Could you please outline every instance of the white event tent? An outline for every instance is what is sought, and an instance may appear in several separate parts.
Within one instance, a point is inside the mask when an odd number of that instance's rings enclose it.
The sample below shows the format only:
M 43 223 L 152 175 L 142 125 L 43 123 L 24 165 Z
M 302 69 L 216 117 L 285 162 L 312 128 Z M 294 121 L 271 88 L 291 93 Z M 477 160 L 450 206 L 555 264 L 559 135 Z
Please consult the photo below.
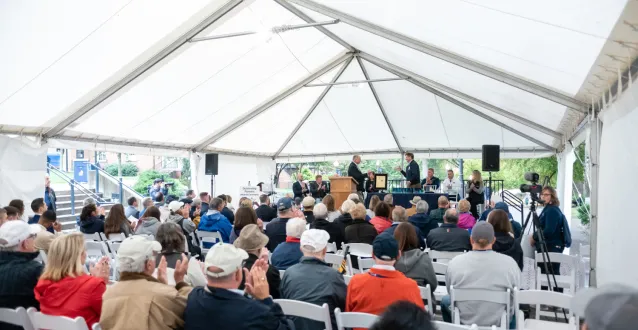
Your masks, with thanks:
M 29 180 L 29 147 L 84 148 L 120 152 L 191 156 L 198 183 L 205 184 L 201 154 L 215 151 L 242 164 L 253 180 L 267 181 L 276 160 L 289 162 L 346 159 L 357 153 L 369 158 L 397 157 L 406 150 L 427 158 L 479 158 L 482 144 L 500 144 L 502 157 L 521 158 L 559 155 L 559 191 L 563 201 L 571 200 L 573 147 L 585 141 L 587 145 L 588 180 L 592 189 L 592 278 L 601 282 L 620 280 L 638 282 L 638 267 L 622 261 L 631 245 L 630 231 L 611 232 L 618 224 L 638 230 L 638 225 L 623 218 L 620 205 L 627 201 L 636 179 L 617 178 L 616 164 L 638 164 L 635 129 L 638 125 L 638 87 L 632 85 L 638 66 L 634 63 L 638 50 L 638 1 L 612 0 L 513 1 L 509 0 L 192 0 L 30 1 L 8 0 L 0 3 L 0 134 L 10 137 L 0 140 L 0 179 Z

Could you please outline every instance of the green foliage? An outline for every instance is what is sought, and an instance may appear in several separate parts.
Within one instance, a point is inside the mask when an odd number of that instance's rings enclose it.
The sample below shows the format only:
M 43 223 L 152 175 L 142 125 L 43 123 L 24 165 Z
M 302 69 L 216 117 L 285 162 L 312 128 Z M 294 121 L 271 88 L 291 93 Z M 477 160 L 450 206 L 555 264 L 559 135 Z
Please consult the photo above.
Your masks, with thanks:
M 577 147 L 575 151 L 577 155 L 576 160 L 574 163 L 573 174 L 573 181 L 577 183 L 579 183 L 584 182 L 585 178 L 585 169 L 583 165 L 580 160 L 585 161 L 585 143 L 583 143 Z
M 122 164 L 122 176 L 126 177 L 137 176 L 139 169 L 135 164 L 131 163 L 126 163 Z M 118 164 L 109 164 L 104 170 L 111 175 L 115 177 L 119 176 L 118 175 Z
M 183 184 L 188 187 L 190 187 L 191 180 L 190 159 L 188 158 L 182 158 L 182 169 L 180 181 Z
M 181 196 L 186 188 L 180 181 L 172 178 L 155 170 L 148 170 L 140 173 L 137 183 L 134 185 L 133 189 L 139 193 L 146 196 L 148 195 L 148 187 L 152 185 L 154 180 L 158 178 L 163 178 L 166 183 L 174 183 L 169 189 L 169 194 Z
M 501 170 L 498 172 L 492 172 L 492 180 L 504 180 L 504 189 L 511 189 L 519 188 L 521 184 L 528 182 L 523 179 L 526 172 L 534 172 L 538 173 L 542 182 L 546 176 L 550 178 L 549 185 L 556 186 L 557 162 L 555 155 L 550 157 L 530 159 L 501 159 Z M 464 161 L 464 179 L 467 180 L 475 169 L 480 170 L 482 166 L 480 159 L 469 159 Z M 489 177 L 489 173 L 480 171 L 484 180 Z
M 580 204 L 577 209 L 577 215 L 583 225 L 588 225 L 590 221 L 589 215 L 590 213 L 590 205 L 588 204 Z

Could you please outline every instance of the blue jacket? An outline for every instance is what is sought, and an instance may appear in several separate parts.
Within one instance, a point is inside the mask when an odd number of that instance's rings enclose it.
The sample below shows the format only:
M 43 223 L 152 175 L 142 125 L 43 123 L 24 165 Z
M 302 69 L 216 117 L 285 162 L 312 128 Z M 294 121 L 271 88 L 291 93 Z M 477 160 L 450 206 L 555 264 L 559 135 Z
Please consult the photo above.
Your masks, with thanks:
M 412 160 L 407 166 L 405 171 L 402 170 L 401 172 L 407 181 L 408 181 L 412 184 L 418 184 L 420 179 L 420 171 L 418 163 L 416 161 Z
M 226 217 L 217 211 L 212 212 L 201 217 L 199 225 L 197 229 L 201 231 L 214 232 L 219 232 L 221 236 L 224 243 L 229 243 L 230 236 L 232 228 L 231 224 Z M 204 248 L 211 248 L 213 244 L 204 242 Z
M 166 186 L 162 188 L 163 187 L 159 187 L 155 188 L 154 186 L 151 186 L 150 190 L 149 188 L 149 194 L 152 200 L 155 201 L 156 199 L 157 194 L 161 191 L 165 198 L 168 196 L 168 189 Z
M 423 238 L 426 238 L 430 231 L 431 230 L 439 227 L 437 221 L 429 218 L 428 214 L 422 213 L 417 213 L 410 217 L 409 218 L 409 222 L 411 223 L 420 230 Z
M 425 243 L 424 237 L 421 231 L 417 226 L 410 222 L 415 228 L 417 235 L 417 236 L 419 243 L 419 249 L 424 250 L 426 246 Z M 386 229 L 383 233 L 387 233 L 394 237 L 394 233 L 396 229 L 400 223 L 398 222 L 393 222 L 390 228 Z M 437 226 L 438 228 L 438 223 Z
M 291 321 L 287 319 L 279 305 L 273 302 L 272 298 L 267 298 L 262 301 L 250 299 L 239 293 L 225 289 L 206 287 L 195 287 L 188 296 L 186 307 L 184 312 L 185 330 L 206 330 L 210 329 L 223 330 L 295 330 L 294 326 Z
M 36 224 L 38 223 L 41 216 L 42 215 L 36 214 L 33 217 L 29 218 L 28 223 L 29 224 Z
M 564 239 L 562 231 L 563 223 L 563 214 L 559 207 L 554 205 L 546 205 L 539 216 L 540 225 L 543 230 L 543 232 L 549 252 L 562 252 L 564 248 Z M 538 232 L 534 232 L 533 237 L 536 242 L 536 247 L 538 251 L 540 248 Z M 569 230 L 569 228 L 565 228 L 565 230 Z
M 91 234 L 99 232 L 104 232 L 104 216 L 99 216 L 101 217 L 90 217 L 86 219 L 80 221 L 80 231 L 83 233 L 87 234 Z
M 271 263 L 279 270 L 285 270 L 294 265 L 298 263 L 303 255 L 300 249 L 300 242 L 283 242 L 277 246 L 271 256 Z

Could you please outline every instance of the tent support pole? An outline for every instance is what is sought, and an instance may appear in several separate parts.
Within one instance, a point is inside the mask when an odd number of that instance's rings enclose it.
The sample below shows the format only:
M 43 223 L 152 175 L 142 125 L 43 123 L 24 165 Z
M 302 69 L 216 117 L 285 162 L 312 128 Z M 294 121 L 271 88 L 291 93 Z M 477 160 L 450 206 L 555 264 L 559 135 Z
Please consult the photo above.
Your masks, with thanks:
M 589 144 L 590 158 L 590 176 L 591 180 L 590 191 L 590 214 L 591 218 L 590 223 L 590 281 L 589 285 L 592 287 L 597 287 L 597 250 L 598 216 L 599 182 L 599 169 L 600 143 L 601 128 L 602 124 L 599 117 L 599 113 L 593 108 L 591 116 L 591 124 Z
M 294 129 L 289 135 L 284 142 L 273 156 L 274 160 L 283 150 L 299 130 L 307 120 L 327 94 L 331 89 L 333 85 L 340 77 L 352 61 L 353 57 L 351 57 L 345 60 L 343 65 L 332 79 L 330 84 L 326 85 L 326 86 L 322 92 L 304 116 Z

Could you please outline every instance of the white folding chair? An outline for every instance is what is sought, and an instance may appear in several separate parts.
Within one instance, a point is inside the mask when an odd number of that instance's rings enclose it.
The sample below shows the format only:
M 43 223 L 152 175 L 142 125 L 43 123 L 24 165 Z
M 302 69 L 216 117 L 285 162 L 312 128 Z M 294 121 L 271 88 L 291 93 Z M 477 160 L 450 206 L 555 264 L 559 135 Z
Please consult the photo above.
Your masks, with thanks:
M 350 275 L 343 275 L 343 278 L 346 285 L 349 285 L 349 283 L 352 278 L 352 276 Z
M 105 243 L 101 241 L 100 242 L 92 241 L 85 241 L 85 248 L 87 255 L 87 256 L 100 258 L 103 256 L 110 256 L 109 250 L 108 249 Z
M 571 308 L 572 296 L 565 294 L 551 291 L 537 290 L 530 290 L 518 291 L 514 291 L 516 310 L 516 315 L 517 329 L 522 330 L 544 330 L 548 329 L 555 330 L 573 330 L 578 329 L 575 316 L 569 309 Z M 541 305 L 557 307 L 563 309 L 556 312 L 560 321 L 563 321 L 565 316 L 568 318 L 568 323 L 556 322 L 540 320 L 541 312 L 540 314 Z M 536 319 L 524 319 L 524 313 L 520 309 L 520 304 L 527 304 L 536 310 Z M 566 315 L 562 315 L 564 310 Z
M 472 326 L 458 325 L 445 322 L 437 321 L 432 322 L 436 325 L 436 329 L 439 330 L 477 330 L 478 328 L 475 323 Z
M 93 323 L 92 330 L 102 330 L 101 325 L 99 323 L 95 323 L 94 325 Z
M 328 243 L 327 248 L 327 253 L 337 253 L 337 246 L 335 242 L 330 242 L 332 243 Z
M 106 243 L 109 248 L 110 251 L 113 259 L 117 259 L 117 251 L 118 251 L 121 244 L 122 243 L 118 242 L 107 241 Z
M 434 309 L 432 299 L 432 293 L 430 285 L 429 284 L 424 287 L 420 286 L 419 287 L 420 293 L 422 299 L 427 301 L 427 310 L 431 316 L 434 316 Z
M 316 321 L 323 322 L 326 330 L 332 330 L 331 318 L 329 308 L 327 303 L 325 303 L 321 306 L 300 301 L 285 299 L 275 299 L 274 302 L 280 305 L 283 311 L 284 315 L 304 318 Z
M 280 279 L 283 278 L 285 271 L 286 270 L 279 270 L 279 273 Z
M 84 233 L 84 235 L 83 233 L 85 240 L 90 241 L 98 241 L 98 242 L 103 240 L 101 234 L 96 232 L 97 233 L 89 234 Z
M 336 254 L 328 253 L 325 256 L 324 261 L 329 264 L 332 264 L 333 268 L 338 270 L 344 258 L 344 256 Z
M 446 285 L 446 279 L 445 275 L 447 272 L 447 264 L 436 262 L 432 262 L 433 268 L 436 275 L 437 280 L 438 284 L 434 292 L 434 295 L 437 302 L 440 302 L 442 298 L 448 294 Z
M 195 230 L 195 234 L 199 240 L 199 242 L 202 253 L 207 253 L 210 248 L 204 248 L 204 243 L 210 243 L 215 244 L 219 242 L 223 242 L 222 235 L 218 232 L 211 232 Z
M 450 297 L 451 303 L 450 308 L 453 312 L 453 324 L 460 324 L 460 311 L 456 304 L 460 302 L 469 301 L 478 301 L 495 303 L 504 305 L 504 309 L 501 316 L 501 323 L 498 329 L 506 330 L 509 326 L 510 296 L 510 289 L 503 291 L 498 291 L 475 289 L 456 289 L 452 286 L 450 289 Z
M 345 328 L 369 328 L 375 323 L 379 316 L 373 314 L 353 312 L 341 312 L 339 308 L 335 308 L 334 312 L 338 330 L 345 330 Z
M 353 243 L 347 244 L 343 243 L 343 251 L 348 250 L 347 261 L 347 270 L 349 275 L 352 275 L 356 273 L 359 273 L 359 269 L 353 269 L 351 257 L 352 255 L 366 258 L 372 258 L 372 245 L 363 243 Z
M 569 289 L 570 294 L 575 294 L 576 276 L 576 270 L 578 266 L 578 257 L 559 253 L 550 253 L 548 253 L 551 263 L 560 263 L 561 265 L 565 264 L 571 269 L 569 275 L 565 275 L 555 274 L 556 280 L 556 284 L 558 288 Z M 541 274 L 541 269 L 544 269 L 544 265 L 538 267 L 538 263 L 543 263 L 543 256 L 540 252 L 535 254 L 536 268 L 536 289 L 540 291 L 542 286 L 548 287 L 548 290 L 553 291 L 550 287 L 555 288 L 553 278 L 550 273 L 550 279 L 551 285 L 548 284 L 546 274 Z
M 42 263 L 46 264 L 48 259 L 47 256 L 46 252 L 43 250 L 39 250 L 39 256 L 42 262 Z
M 62 316 L 56 316 L 46 315 L 37 311 L 35 308 L 31 307 L 26 311 L 32 324 L 35 329 L 62 330 L 89 330 L 83 317 L 79 317 L 72 319 L 68 317 Z
M 22 307 L 15 308 L 17 309 L 0 308 L 0 322 L 2 322 L 13 325 L 22 327 L 26 330 L 35 330 L 29 318 L 26 310 Z
M 461 255 L 465 252 L 454 252 L 442 251 L 430 250 L 428 253 L 430 258 L 434 261 L 439 262 L 437 263 L 447 264 L 455 257 L 459 255 Z
M 357 256 L 358 266 L 360 272 L 363 273 L 367 270 L 368 270 L 374 266 L 374 259 L 370 258 L 365 258 L 363 259 L 359 256 Z
M 121 233 L 116 233 L 118 234 L 110 234 L 108 235 L 106 240 L 108 241 L 121 242 L 125 240 L 126 238 L 125 234 Z

